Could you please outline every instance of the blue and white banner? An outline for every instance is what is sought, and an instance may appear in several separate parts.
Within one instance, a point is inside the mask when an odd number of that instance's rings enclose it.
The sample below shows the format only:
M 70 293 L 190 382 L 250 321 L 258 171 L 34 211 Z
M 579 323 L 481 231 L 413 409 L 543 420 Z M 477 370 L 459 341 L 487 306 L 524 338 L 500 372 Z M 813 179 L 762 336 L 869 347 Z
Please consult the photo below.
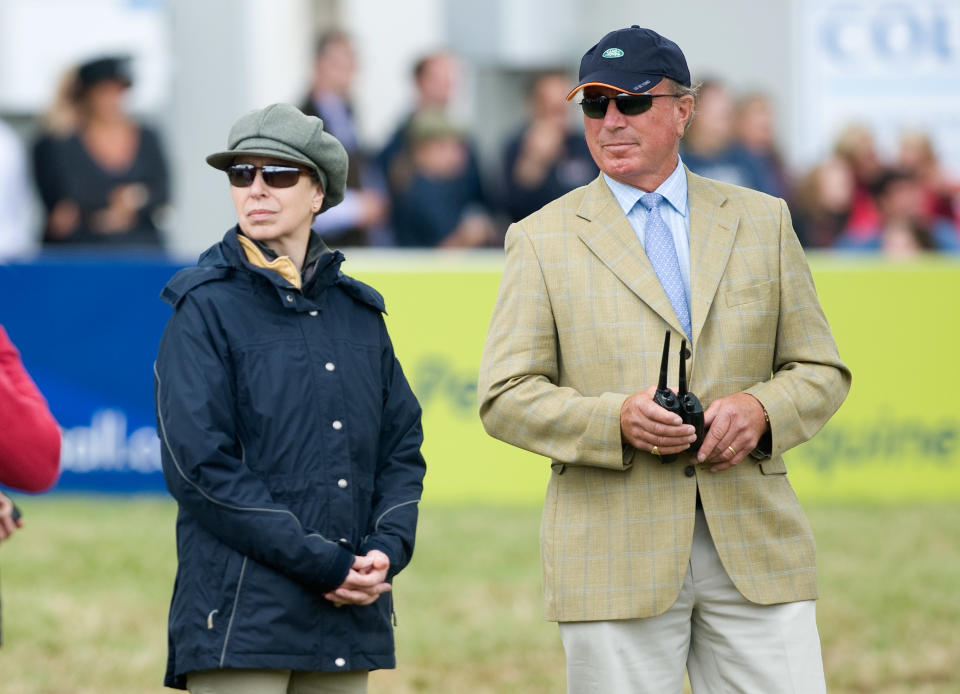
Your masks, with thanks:
M 26 368 L 46 398 L 63 432 L 61 460 L 62 475 L 55 489 L 118 492 L 165 491 L 154 415 L 152 365 L 171 308 L 159 299 L 160 290 L 180 266 L 161 259 L 154 261 L 73 257 L 45 258 L 29 264 L 0 265 L 0 321 L 20 353 Z

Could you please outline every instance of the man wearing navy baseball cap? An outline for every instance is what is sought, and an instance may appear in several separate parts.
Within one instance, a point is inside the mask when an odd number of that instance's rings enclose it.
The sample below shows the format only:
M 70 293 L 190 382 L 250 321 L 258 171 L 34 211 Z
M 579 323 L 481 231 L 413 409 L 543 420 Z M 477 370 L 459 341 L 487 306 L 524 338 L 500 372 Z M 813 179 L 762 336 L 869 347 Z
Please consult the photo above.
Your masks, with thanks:
M 588 147 L 602 174 L 509 228 L 505 267 L 483 354 L 478 387 L 481 419 L 490 435 L 552 459 L 541 529 L 544 601 L 547 618 L 558 621 L 566 655 L 569 693 L 681 694 L 685 668 L 695 694 L 727 692 L 825 692 L 825 684 L 815 616 L 817 589 L 813 536 L 786 474 L 783 452 L 812 437 L 836 411 L 848 392 L 851 375 L 840 359 L 784 200 L 692 174 L 679 158 L 679 142 L 694 112 L 695 91 L 682 49 L 654 31 L 635 26 L 608 33 L 582 57 L 577 88 Z M 692 419 L 655 403 L 665 332 L 672 334 L 668 370 L 673 384 L 682 364 L 703 407 L 703 430 Z
M 584 87 L 605 87 L 629 94 L 639 94 L 649 91 L 666 77 L 687 88 L 691 87 L 691 78 L 684 54 L 677 44 L 653 31 L 635 25 L 629 28 L 610 32 L 598 43 L 588 50 L 581 60 L 578 84 L 567 98 L 571 98 Z

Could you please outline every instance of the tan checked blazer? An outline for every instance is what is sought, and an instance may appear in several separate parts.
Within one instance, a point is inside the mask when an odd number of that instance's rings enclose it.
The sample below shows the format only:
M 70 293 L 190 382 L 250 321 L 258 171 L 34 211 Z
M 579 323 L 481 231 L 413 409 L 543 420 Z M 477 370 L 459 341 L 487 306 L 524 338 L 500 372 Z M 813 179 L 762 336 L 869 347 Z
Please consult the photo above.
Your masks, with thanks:
M 788 480 L 781 453 L 813 436 L 839 407 L 849 389 L 850 373 L 840 359 L 783 200 L 688 173 L 690 206 L 691 308 L 693 335 L 690 388 L 707 407 L 711 401 L 743 390 L 756 396 L 769 412 L 774 453 L 761 463 L 750 457 L 718 474 L 699 466 L 692 477 L 684 472 L 696 459 L 683 453 L 671 465 L 621 443 L 619 411 L 625 398 L 657 382 L 665 329 L 672 329 L 670 375 L 675 386 L 682 328 L 634 232 L 602 177 L 560 198 L 507 230 L 505 269 L 484 350 L 479 379 L 480 414 L 487 432 L 501 440 L 551 458 L 552 469 L 540 528 L 545 616 L 558 622 L 651 617 L 666 611 L 676 600 L 687 568 L 694 526 L 697 485 L 716 548 L 731 579 L 748 600 L 765 605 L 817 597 L 813 536 Z

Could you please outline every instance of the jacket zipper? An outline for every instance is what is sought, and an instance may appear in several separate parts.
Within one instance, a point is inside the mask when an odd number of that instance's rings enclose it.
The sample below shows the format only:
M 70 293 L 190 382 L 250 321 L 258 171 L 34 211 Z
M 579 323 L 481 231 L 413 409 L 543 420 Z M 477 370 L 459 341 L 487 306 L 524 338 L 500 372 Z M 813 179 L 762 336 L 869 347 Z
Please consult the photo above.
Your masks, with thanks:
M 224 642 L 219 663 L 219 667 L 223 667 L 233 623 L 235 618 L 239 598 L 245 573 L 247 562 L 247 557 L 244 557 L 239 578 L 234 601 L 224 640 Z

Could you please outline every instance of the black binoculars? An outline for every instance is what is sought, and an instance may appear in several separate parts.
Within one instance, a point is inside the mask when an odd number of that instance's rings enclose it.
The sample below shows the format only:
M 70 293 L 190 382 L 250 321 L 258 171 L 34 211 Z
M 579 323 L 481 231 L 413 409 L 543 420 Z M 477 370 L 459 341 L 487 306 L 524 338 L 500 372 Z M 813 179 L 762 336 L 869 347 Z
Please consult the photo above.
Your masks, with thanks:
M 702 443 L 704 432 L 704 410 L 697 396 L 687 390 L 686 369 L 686 360 L 692 355 L 686 346 L 686 339 L 682 340 L 680 352 L 679 367 L 679 386 L 676 394 L 667 387 L 667 375 L 671 332 L 666 330 L 658 386 L 653 398 L 654 402 L 664 408 L 680 416 L 683 422 L 694 426 L 697 438 L 690 446 L 690 452 L 696 452 Z M 661 455 L 661 463 L 671 463 L 677 458 L 676 454 Z

